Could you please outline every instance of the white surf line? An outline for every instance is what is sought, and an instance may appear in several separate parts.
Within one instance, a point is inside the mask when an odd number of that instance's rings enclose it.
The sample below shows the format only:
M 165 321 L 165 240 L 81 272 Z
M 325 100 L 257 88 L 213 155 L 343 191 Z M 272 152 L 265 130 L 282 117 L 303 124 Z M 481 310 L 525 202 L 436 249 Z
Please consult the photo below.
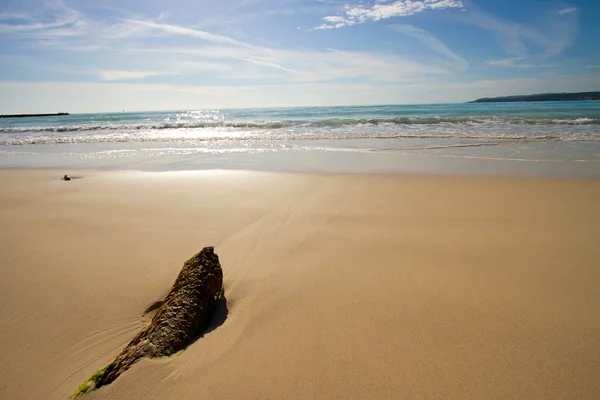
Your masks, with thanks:
M 456 155 L 427 154 L 405 154 L 408 155 L 420 157 L 443 158 L 475 159 L 485 160 L 504 161 L 536 162 L 569 162 L 592 163 L 600 163 L 600 160 L 578 160 L 556 159 L 535 159 L 513 158 L 490 157 L 480 156 Z

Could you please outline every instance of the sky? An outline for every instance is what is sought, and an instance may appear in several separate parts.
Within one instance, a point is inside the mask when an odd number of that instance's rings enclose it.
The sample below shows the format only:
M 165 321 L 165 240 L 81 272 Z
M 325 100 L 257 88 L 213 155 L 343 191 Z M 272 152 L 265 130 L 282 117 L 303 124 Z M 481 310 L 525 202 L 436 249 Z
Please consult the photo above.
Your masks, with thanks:
M 0 5 L 0 113 L 57 112 L 91 112 L 205 109 L 247 107 L 438 103 L 461 102 L 483 97 L 519 94 L 600 90 L 600 0 L 173 0 L 167 1 L 145 0 L 1 0 Z

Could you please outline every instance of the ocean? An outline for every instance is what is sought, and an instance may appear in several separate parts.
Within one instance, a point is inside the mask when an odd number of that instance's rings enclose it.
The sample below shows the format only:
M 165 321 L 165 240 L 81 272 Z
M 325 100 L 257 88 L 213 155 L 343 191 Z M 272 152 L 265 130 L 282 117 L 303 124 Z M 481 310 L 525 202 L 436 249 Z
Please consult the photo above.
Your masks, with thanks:
M 123 170 L 161 171 L 184 170 L 235 169 L 305 172 L 358 173 L 380 172 L 423 173 L 487 173 L 587 177 L 600 177 L 600 102 L 582 102 L 508 103 L 491 103 L 274 108 L 75 114 L 69 116 L 0 119 L 0 168 L 39 168 Z

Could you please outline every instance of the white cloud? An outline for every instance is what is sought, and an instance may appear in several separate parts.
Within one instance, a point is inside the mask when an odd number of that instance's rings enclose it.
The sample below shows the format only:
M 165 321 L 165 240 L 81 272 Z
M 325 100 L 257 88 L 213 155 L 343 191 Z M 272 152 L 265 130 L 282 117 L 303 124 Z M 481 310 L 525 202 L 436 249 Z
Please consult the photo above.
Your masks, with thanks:
M 426 46 L 438 53 L 453 61 L 462 69 L 466 69 L 469 64 L 466 60 L 450 50 L 446 45 L 425 30 L 411 25 L 390 25 L 391 28 L 399 32 L 412 37 L 418 40 Z
M 273 69 L 294 73 L 294 70 L 279 64 L 271 58 L 266 58 L 262 55 L 272 52 L 270 49 L 258 47 L 226 36 L 213 34 L 205 31 L 174 25 L 162 24 L 147 21 L 133 20 L 128 20 L 127 23 L 131 23 L 149 29 L 157 30 L 172 34 L 187 36 L 215 43 L 233 45 L 231 48 L 219 48 L 217 54 L 226 55 L 222 58 L 231 58 Z M 133 35 L 140 35 L 141 31 L 128 31 Z M 213 58 L 217 58 L 208 54 L 207 56 Z
M 338 81 L 401 82 L 410 79 L 424 79 L 429 76 L 449 73 L 453 68 L 447 68 L 442 64 L 423 63 L 403 56 L 382 54 L 366 51 L 324 51 L 305 49 L 288 49 L 260 46 L 232 37 L 154 19 L 126 18 L 114 20 L 94 19 L 70 8 L 59 6 L 47 15 L 45 20 L 33 19 L 29 20 L 22 14 L 18 23 L 28 27 L 12 34 L 21 38 L 44 38 L 27 43 L 31 47 L 47 46 L 60 51 L 94 52 L 94 57 L 83 57 L 78 64 L 81 70 L 90 71 L 85 76 L 95 76 L 105 81 L 140 79 L 163 75 L 181 74 L 197 83 L 218 79 L 222 82 L 246 80 L 247 84 L 259 82 L 277 83 Z M 458 62 L 464 62 L 433 37 L 425 37 L 426 33 L 421 32 L 419 38 L 435 50 Z M 109 69 L 104 64 L 98 65 L 97 60 L 100 54 L 105 54 L 103 58 L 112 60 Z M 64 72 L 66 66 L 45 67 L 44 73 L 49 74 L 59 68 Z M 444 3 L 437 0 L 422 0 L 430 7 Z M 332 16 L 329 21 L 333 22 L 341 20 Z M 77 32 L 75 36 L 66 33 Z
M 165 75 L 177 75 L 180 73 L 153 71 L 125 70 L 102 70 L 98 72 L 98 73 L 102 80 L 109 81 L 127 80 L 136 79 L 141 79 L 149 77 Z
M 323 18 L 326 22 L 333 24 L 346 22 L 346 20 L 344 17 L 338 16 L 327 16 Z
M 490 60 L 485 63 L 490 65 L 499 67 L 518 68 L 528 69 L 529 68 L 555 68 L 560 65 L 548 63 L 535 64 L 533 63 L 518 63 L 527 57 L 513 57 L 515 58 L 510 58 L 499 60 Z
M 513 57 L 515 58 L 510 58 L 499 60 L 491 60 L 487 61 L 487 64 L 495 66 L 510 67 L 511 67 L 515 66 L 517 62 L 524 59 L 526 57 Z
M 43 17 L 36 17 L 22 13 L 4 13 L 0 14 L 0 20 L 7 21 L 10 23 L 0 23 L 0 33 L 9 36 L 15 36 L 46 39 L 44 38 L 75 36 L 80 35 L 89 30 L 89 26 L 87 22 L 79 12 L 59 2 L 47 3 L 49 13 Z
M 86 36 L 75 42 L 56 37 L 53 41 L 44 41 L 43 45 L 71 51 L 93 51 L 97 54 L 103 51 L 121 55 L 122 64 L 99 76 L 104 80 L 140 79 L 152 76 L 178 73 L 198 79 L 211 76 L 224 80 L 265 80 L 281 82 L 309 82 L 334 81 L 343 79 L 364 80 L 375 82 L 397 82 L 409 79 L 418 79 L 433 75 L 450 73 L 443 65 L 426 64 L 400 56 L 378 54 L 373 52 L 300 50 L 273 48 L 255 45 L 229 37 L 186 27 L 140 20 L 123 20 L 116 24 L 112 25 L 108 31 L 100 26 L 98 36 Z M 170 46 L 152 44 L 148 41 L 157 42 L 156 36 L 175 35 L 198 39 L 198 43 L 173 39 Z
M 300 72 L 277 64 L 273 62 L 258 59 L 246 58 L 240 58 L 240 60 L 261 66 L 263 66 L 283 71 L 294 74 L 296 74 Z
M 254 47 L 246 43 L 225 36 L 213 34 L 205 31 L 193 29 L 176 25 L 162 24 L 140 20 L 126 20 L 126 22 L 146 28 L 153 29 L 172 34 L 188 36 L 212 42 L 228 44 L 246 47 Z
M 129 52 L 148 53 L 167 55 L 171 64 L 175 66 L 183 66 L 182 61 L 192 62 L 200 60 L 209 60 L 220 61 L 234 66 L 234 71 L 229 74 L 230 78 L 236 78 L 240 75 L 245 75 L 251 66 L 266 68 L 274 73 L 271 78 L 287 81 L 300 82 L 308 82 L 331 81 L 342 79 L 363 79 L 375 82 L 386 82 L 401 81 L 409 79 L 417 79 L 431 75 L 444 74 L 450 72 L 438 66 L 429 65 L 395 56 L 365 52 L 330 50 L 326 51 L 294 50 L 267 48 L 255 48 L 220 46 L 206 46 L 204 47 L 151 47 L 129 48 Z
M 375 21 L 397 17 L 403 17 L 412 15 L 429 10 L 445 10 L 453 8 L 464 8 L 464 4 L 462 0 L 398 0 L 390 2 L 378 1 L 372 5 L 366 6 L 362 4 L 354 5 L 346 4 L 344 10 L 343 16 L 327 16 L 322 19 L 325 21 L 322 25 L 313 28 L 317 30 L 339 28 L 369 21 Z
M 571 8 L 566 8 L 559 11 L 558 14 L 561 15 L 569 14 L 574 12 L 578 10 L 576 7 L 569 7 Z
M 45 41 L 43 45 L 51 45 L 69 50 L 94 51 L 98 52 L 102 50 L 119 53 L 130 59 L 126 67 L 113 68 L 101 77 L 105 80 L 137 79 L 157 75 L 177 73 L 198 75 L 200 71 L 226 72 L 231 80 L 247 78 L 268 79 L 291 82 L 305 82 L 332 81 L 342 79 L 363 79 L 375 82 L 390 82 L 448 73 L 443 67 L 425 64 L 399 56 L 378 54 L 371 52 L 299 50 L 273 48 L 251 44 L 231 37 L 178 25 L 139 19 L 123 19 L 114 24 L 98 23 L 95 27 L 96 35 L 91 34 L 76 42 L 57 38 L 53 41 Z M 197 44 L 186 40 L 180 41 L 173 38 L 170 46 L 148 44 L 156 41 L 157 36 L 180 36 L 197 39 Z M 431 38 L 422 38 L 442 53 L 444 45 Z M 447 50 L 446 55 L 457 60 L 461 59 Z M 225 78 L 223 73 L 218 78 Z

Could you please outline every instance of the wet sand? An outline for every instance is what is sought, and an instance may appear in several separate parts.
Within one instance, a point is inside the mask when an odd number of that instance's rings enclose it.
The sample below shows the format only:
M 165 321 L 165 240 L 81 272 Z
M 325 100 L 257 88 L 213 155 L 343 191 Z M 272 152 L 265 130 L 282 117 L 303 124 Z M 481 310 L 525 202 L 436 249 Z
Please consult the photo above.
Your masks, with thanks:
M 366 399 L 600 399 L 600 313 L 600 181 L 458 176 L 292 174 L 228 171 L 150 173 L 66 171 L 80 180 L 60 181 L 65 171 L 43 170 L 0 170 L 0 355 L 0 399 L 67 399 L 87 377 L 112 360 L 144 324 L 144 310 L 168 292 L 184 261 L 205 246 L 214 245 L 224 269 L 228 314 L 224 322 L 176 357 L 139 362 L 115 382 L 83 398 L 94 399 Z

